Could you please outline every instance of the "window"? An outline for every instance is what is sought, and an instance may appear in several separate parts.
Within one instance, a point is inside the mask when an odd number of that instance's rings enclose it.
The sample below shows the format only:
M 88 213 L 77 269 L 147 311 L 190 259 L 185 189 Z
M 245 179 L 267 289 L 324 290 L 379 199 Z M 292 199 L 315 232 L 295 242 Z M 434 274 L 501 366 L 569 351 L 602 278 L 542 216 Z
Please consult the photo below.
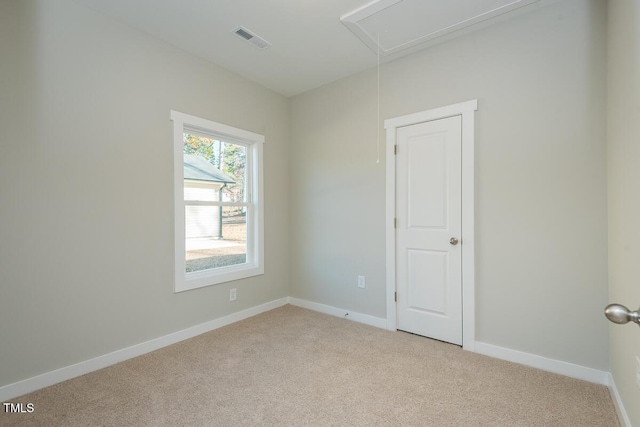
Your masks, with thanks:
M 179 292 L 262 274 L 264 273 L 262 155 L 264 136 L 171 110 L 174 129 L 175 291 Z

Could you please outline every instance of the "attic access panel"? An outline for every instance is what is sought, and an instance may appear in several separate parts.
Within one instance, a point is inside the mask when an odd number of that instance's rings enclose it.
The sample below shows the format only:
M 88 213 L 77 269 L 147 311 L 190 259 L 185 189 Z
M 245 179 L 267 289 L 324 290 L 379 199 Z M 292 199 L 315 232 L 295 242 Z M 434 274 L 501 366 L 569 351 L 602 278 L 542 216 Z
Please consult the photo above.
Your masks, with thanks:
M 377 0 L 340 18 L 341 22 L 345 25 L 372 50 L 377 53 L 379 43 L 379 52 L 381 57 L 392 56 L 403 50 L 415 51 L 436 38 L 452 33 L 531 4 L 540 0 Z

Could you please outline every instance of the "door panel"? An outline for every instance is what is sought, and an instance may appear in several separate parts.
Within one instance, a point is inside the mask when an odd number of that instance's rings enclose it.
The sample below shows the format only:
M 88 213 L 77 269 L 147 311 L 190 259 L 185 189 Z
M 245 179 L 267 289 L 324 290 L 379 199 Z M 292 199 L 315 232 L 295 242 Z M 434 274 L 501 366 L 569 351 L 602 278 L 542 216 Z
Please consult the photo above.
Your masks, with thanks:
M 398 329 L 461 345 L 462 342 L 461 244 L 450 244 L 452 236 L 460 240 L 461 232 L 461 116 L 447 118 L 398 128 L 397 133 L 398 149 L 396 171 L 397 175 L 396 204 L 398 223 L 396 231 Z
M 446 227 L 447 213 L 447 204 L 430 203 L 434 200 L 444 200 L 447 192 L 446 186 L 447 182 L 446 175 L 446 134 L 441 133 L 431 135 L 429 142 L 425 144 L 422 137 L 416 136 L 408 138 L 406 142 L 407 148 L 408 210 L 408 227 L 413 228 L 419 227 L 440 228 Z M 429 168 L 425 167 L 424 159 L 430 159 Z
M 446 281 L 446 273 L 448 261 L 448 253 L 442 252 L 410 249 L 407 251 L 408 287 L 408 310 L 445 314 L 446 307 L 446 289 L 443 285 Z M 429 283 L 434 284 L 431 286 L 422 286 L 423 283 Z

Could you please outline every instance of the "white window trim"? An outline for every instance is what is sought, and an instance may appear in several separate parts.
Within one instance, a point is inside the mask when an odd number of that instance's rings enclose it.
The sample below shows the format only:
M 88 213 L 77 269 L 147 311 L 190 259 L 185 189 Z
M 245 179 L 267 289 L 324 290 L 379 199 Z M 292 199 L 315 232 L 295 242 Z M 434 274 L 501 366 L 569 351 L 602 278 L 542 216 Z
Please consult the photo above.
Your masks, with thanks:
M 175 238 L 174 289 L 175 293 L 264 274 L 264 219 L 263 196 L 263 147 L 265 136 L 176 111 L 171 110 L 170 117 L 173 122 L 174 168 L 174 234 Z M 250 190 L 246 197 L 248 211 L 247 216 L 247 262 L 242 264 L 188 273 L 185 272 L 185 222 L 183 137 L 185 129 L 208 135 L 227 142 L 240 143 L 247 146 L 247 156 L 248 162 L 247 179 L 250 184 Z

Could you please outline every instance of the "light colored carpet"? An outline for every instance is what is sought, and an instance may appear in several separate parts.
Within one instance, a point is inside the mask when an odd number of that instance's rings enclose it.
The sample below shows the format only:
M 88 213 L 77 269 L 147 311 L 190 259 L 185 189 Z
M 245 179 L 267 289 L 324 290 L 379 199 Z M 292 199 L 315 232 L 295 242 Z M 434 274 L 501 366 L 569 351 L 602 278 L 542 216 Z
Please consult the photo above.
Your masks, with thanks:
M 391 332 L 292 306 L 280 308 L 122 363 L 35 392 L 11 401 L 35 404 L 35 412 L 30 414 L 0 414 L 0 426 L 241 426 L 245 425 L 324 426 L 619 426 L 615 410 L 606 387 L 467 352 L 455 346 L 401 332 Z

